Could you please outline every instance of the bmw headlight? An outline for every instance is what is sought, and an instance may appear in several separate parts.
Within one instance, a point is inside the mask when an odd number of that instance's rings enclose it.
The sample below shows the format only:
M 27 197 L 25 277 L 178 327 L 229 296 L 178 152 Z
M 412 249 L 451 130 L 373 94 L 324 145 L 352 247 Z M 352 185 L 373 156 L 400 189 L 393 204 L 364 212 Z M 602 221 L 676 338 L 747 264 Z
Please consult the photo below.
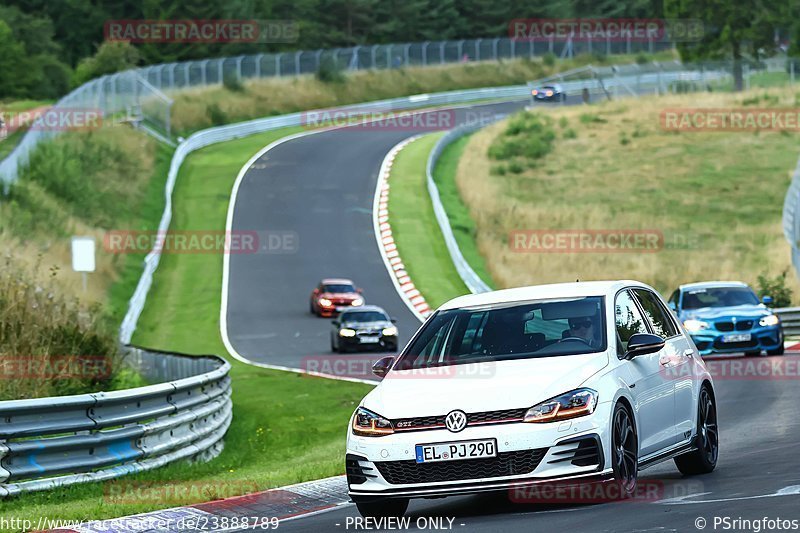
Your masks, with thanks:
M 702 321 L 693 319 L 685 320 L 683 324 L 687 331 L 692 332 L 696 332 L 705 329 L 709 328 L 709 323 Z
M 580 388 L 538 404 L 527 411 L 524 416 L 523 421 L 526 422 L 539 423 L 570 419 L 591 414 L 593 413 L 598 401 L 598 393 L 592 389 L 586 388 Z
M 398 332 L 397 328 L 394 326 L 390 326 L 385 328 L 382 330 L 382 335 L 385 336 L 397 336 Z
M 353 337 L 356 335 L 356 331 L 352 329 L 348 328 L 344 328 L 339 331 L 339 335 L 342 337 Z
M 320 298 L 318 301 L 319 305 L 324 306 L 322 307 L 327 307 L 331 306 L 332 303 L 331 300 L 330 300 L 326 298 Z
M 351 303 L 352 306 L 360 306 L 364 304 L 364 300 L 361 298 L 355 298 L 357 299 L 353 299 Z
M 774 326 L 780 323 L 779 317 L 775 314 L 771 314 L 763 317 L 759 320 L 759 326 Z
M 390 421 L 366 409 L 359 407 L 356 411 L 352 425 L 352 430 L 355 435 L 375 437 L 386 435 L 393 433 L 393 428 Z

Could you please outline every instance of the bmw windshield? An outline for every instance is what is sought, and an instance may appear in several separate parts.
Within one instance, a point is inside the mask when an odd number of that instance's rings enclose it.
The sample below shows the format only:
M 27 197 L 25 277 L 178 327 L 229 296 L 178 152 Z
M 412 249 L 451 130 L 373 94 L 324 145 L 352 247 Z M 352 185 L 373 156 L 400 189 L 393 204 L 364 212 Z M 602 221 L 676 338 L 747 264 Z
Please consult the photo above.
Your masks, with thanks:
M 398 361 L 395 370 L 403 370 L 491 361 L 570 355 L 603 351 L 606 347 L 604 305 L 602 296 L 572 299 L 552 300 L 447 310 L 438 312 L 426 323 Z
M 759 299 L 749 287 L 717 287 L 715 288 L 696 289 L 687 291 L 683 297 L 682 309 L 696 309 L 714 307 L 730 307 L 744 305 L 759 305 Z

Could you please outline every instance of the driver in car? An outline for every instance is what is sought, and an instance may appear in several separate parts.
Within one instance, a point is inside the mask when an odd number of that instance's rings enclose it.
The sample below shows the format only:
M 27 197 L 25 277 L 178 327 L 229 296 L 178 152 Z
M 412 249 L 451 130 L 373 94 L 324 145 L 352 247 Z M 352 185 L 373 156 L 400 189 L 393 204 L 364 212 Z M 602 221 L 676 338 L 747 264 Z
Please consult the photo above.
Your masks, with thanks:
M 569 335 L 572 337 L 579 338 L 583 340 L 593 348 L 600 348 L 602 345 L 602 341 L 600 337 L 600 332 L 596 329 L 594 317 L 588 316 L 587 317 L 569 318 Z

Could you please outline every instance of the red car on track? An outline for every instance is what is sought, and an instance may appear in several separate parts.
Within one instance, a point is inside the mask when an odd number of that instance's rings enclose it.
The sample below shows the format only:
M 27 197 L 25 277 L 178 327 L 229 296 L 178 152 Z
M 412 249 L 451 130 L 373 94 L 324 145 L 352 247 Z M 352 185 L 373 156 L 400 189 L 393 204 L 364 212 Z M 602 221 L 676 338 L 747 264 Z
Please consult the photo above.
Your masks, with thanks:
M 338 312 L 338 308 L 345 308 L 361 306 L 365 303 L 361 293 L 361 289 L 355 287 L 354 283 L 350 279 L 334 278 L 322 279 L 312 293 L 310 300 L 310 312 L 321 317 L 328 317 L 332 316 Z

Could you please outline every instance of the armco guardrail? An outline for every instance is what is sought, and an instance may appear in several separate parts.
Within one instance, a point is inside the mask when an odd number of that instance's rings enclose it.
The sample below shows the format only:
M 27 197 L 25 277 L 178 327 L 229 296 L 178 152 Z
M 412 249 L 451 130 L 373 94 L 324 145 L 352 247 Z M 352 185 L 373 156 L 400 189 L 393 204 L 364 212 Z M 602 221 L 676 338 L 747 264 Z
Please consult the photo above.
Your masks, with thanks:
M 498 116 L 496 118 L 484 120 L 470 124 L 466 124 L 452 129 L 438 140 L 431 152 L 427 161 L 426 174 L 427 187 L 436 219 L 444 238 L 450 256 L 460 277 L 471 293 L 489 292 L 491 289 L 471 267 L 462 254 L 456 240 L 445 209 L 441 201 L 438 189 L 433 178 L 433 173 L 439 158 L 446 147 L 460 138 L 481 128 L 502 117 Z
M 45 490 L 81 483 L 105 480 L 152 469 L 180 459 L 210 460 L 222 450 L 224 435 L 232 419 L 231 389 L 228 363 L 217 357 L 197 357 L 151 352 L 137 348 L 127 348 L 126 361 L 150 380 L 167 382 L 134 389 L 51 398 L 0 401 L 0 498 L 27 492 Z
M 785 197 L 782 218 L 783 233 L 791 249 L 792 262 L 797 276 L 800 277 L 800 159 Z
M 778 315 L 783 326 L 784 335 L 789 336 L 796 336 L 800 335 L 800 307 L 793 307 L 791 308 L 779 308 L 773 309 L 773 312 Z

